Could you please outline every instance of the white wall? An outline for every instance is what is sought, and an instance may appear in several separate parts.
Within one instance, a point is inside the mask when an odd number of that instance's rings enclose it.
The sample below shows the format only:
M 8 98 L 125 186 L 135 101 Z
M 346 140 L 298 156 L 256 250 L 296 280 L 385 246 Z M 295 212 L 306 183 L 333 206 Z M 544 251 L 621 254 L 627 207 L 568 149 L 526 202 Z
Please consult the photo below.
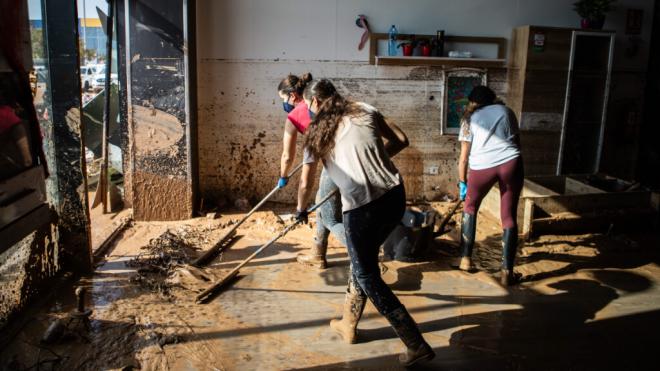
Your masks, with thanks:
M 400 33 L 433 34 L 440 28 L 453 35 L 510 37 L 512 28 L 528 24 L 548 26 L 579 27 L 579 17 L 572 9 L 573 0 L 320 0 L 198 0 L 198 58 L 203 59 L 261 59 L 332 61 L 364 61 L 368 59 L 367 48 L 360 52 L 357 47 L 362 30 L 356 27 L 354 22 L 358 14 L 366 14 L 373 32 L 386 32 L 391 24 L 396 24 Z M 624 69 L 645 67 L 652 19 L 653 0 L 619 0 L 616 9 L 608 17 L 604 28 L 618 31 L 617 54 L 617 68 Z M 633 59 L 623 58 L 627 37 L 623 36 L 625 24 L 625 12 L 627 8 L 644 8 L 644 21 L 642 39 L 645 43 L 641 54 Z

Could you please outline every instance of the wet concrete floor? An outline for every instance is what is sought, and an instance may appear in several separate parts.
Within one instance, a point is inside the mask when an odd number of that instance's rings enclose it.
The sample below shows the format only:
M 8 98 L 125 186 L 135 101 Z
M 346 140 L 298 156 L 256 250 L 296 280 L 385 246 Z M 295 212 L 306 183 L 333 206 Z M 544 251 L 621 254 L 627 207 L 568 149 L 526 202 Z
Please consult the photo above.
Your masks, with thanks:
M 73 310 L 74 297 L 71 288 L 33 316 L 13 342 L 0 353 L 0 367 L 22 369 L 94 369 L 199 370 L 360 369 L 397 370 L 396 356 L 404 347 L 384 318 L 368 303 L 359 327 L 359 343 L 347 345 L 328 328 L 329 320 L 340 316 L 347 279 L 348 261 L 345 250 L 333 242 L 329 251 L 330 267 L 321 271 L 296 264 L 295 255 L 310 246 L 313 229 L 300 227 L 241 270 L 241 278 L 208 304 L 194 304 L 195 294 L 210 284 L 202 279 L 218 279 L 267 240 L 279 226 L 265 214 L 238 231 L 244 237 L 208 269 L 180 275 L 177 288 L 167 298 L 129 281 L 135 270 L 123 264 L 140 251 L 139 247 L 166 230 L 186 225 L 207 231 L 206 248 L 222 234 L 221 223 L 232 215 L 211 221 L 202 218 L 182 223 L 139 223 L 127 231 L 93 276 L 79 282 L 92 292 L 87 304 L 93 308 L 90 331 L 80 328 L 65 343 L 45 346 L 38 341 L 51 320 Z M 412 314 L 437 355 L 433 361 L 416 368 L 439 370 L 560 370 L 657 369 L 660 321 L 660 258 L 656 239 L 618 235 L 547 236 L 526 245 L 517 259 L 525 280 L 520 286 L 505 288 L 499 285 L 496 270 L 501 250 L 497 221 L 483 214 L 479 221 L 477 264 L 481 271 L 470 275 L 450 268 L 456 262 L 456 231 L 437 240 L 432 258 L 420 263 L 383 262 L 384 278 Z

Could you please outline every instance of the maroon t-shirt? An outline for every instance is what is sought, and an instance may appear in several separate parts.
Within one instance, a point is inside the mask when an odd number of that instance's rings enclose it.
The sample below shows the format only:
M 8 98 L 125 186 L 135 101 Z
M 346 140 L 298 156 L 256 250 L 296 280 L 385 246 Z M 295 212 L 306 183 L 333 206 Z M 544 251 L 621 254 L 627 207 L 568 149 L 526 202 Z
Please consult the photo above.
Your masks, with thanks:
M 311 121 L 310 116 L 309 118 L 308 108 L 304 100 L 301 100 L 295 107 L 288 115 L 287 117 L 300 133 L 304 134 L 309 125 Z

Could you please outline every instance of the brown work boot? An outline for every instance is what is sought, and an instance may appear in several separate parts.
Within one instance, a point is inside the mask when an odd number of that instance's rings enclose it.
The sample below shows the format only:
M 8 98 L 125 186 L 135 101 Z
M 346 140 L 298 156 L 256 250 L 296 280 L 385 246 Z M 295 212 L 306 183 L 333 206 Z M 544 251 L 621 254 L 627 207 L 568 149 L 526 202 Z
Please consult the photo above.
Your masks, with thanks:
M 357 325 L 363 312 L 366 302 L 366 296 L 351 292 L 347 292 L 343 309 L 343 316 L 341 320 L 336 319 L 330 320 L 330 327 L 343 338 L 346 343 L 353 344 L 357 342 Z
M 327 244 L 322 244 L 315 242 L 308 254 L 298 254 L 297 261 L 302 264 L 318 268 L 319 269 L 327 269 L 326 251 L 327 253 Z
M 463 256 L 460 261 L 459 268 L 460 270 L 467 271 L 473 271 L 475 268 L 471 260 L 471 257 L 467 256 Z

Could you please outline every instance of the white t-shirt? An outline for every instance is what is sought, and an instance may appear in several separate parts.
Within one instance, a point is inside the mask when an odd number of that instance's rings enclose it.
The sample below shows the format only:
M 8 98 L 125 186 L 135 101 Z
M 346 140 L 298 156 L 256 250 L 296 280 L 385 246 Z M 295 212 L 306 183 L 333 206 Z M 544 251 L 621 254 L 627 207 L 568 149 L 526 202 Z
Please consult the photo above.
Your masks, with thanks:
M 471 142 L 471 148 L 469 158 L 469 169 L 480 170 L 495 167 L 520 156 L 520 150 L 514 139 L 519 132 L 517 120 L 514 113 L 507 106 L 500 104 L 494 104 L 479 109 L 471 115 L 469 124 L 463 122 L 459 135 L 459 141 Z
M 402 183 L 402 178 L 386 152 L 379 127 L 373 118 L 377 111 L 374 107 L 364 103 L 358 103 L 363 109 L 365 113 L 352 116 L 345 116 L 337 129 L 334 148 L 323 160 L 324 167 L 330 177 L 340 190 L 342 198 L 342 211 L 345 212 L 357 208 L 377 199 L 391 189 Z

